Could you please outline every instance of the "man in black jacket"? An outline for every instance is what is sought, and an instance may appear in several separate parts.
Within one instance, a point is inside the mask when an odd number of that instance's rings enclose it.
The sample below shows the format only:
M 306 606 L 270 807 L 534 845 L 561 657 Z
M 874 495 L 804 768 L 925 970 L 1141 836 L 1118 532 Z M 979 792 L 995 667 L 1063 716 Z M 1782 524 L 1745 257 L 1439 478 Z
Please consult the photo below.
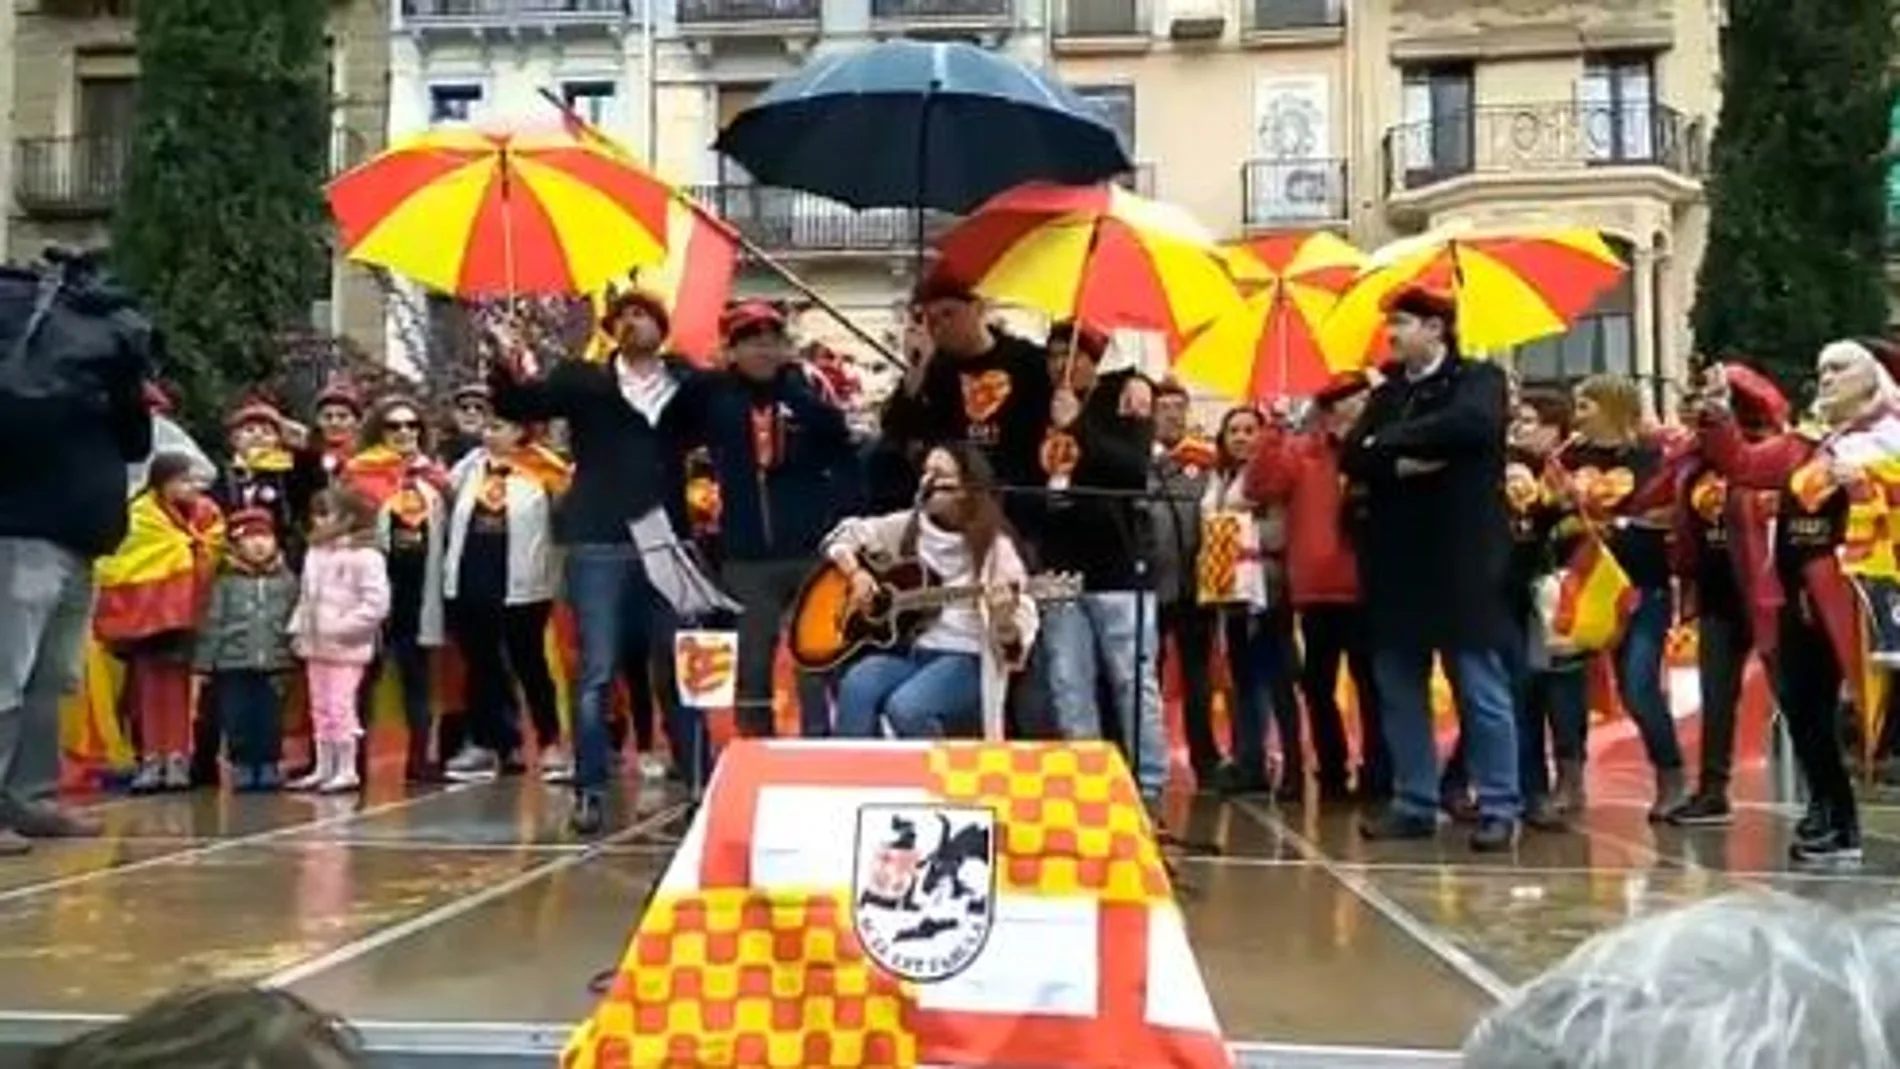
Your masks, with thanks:
M 25 853 L 31 839 L 98 835 L 100 825 L 54 803 L 59 773 L 59 709 L 63 696 L 78 683 L 91 617 L 94 559 L 115 551 L 128 531 L 128 465 L 143 459 L 152 451 L 153 429 L 140 377 L 128 371 L 94 395 L 60 394 L 17 405 L 0 433 L 0 452 L 14 459 L 0 466 L 0 856 Z
M 697 392 L 694 419 L 707 446 L 720 490 L 719 558 L 722 583 L 745 609 L 739 619 L 738 726 L 745 736 L 772 735 L 773 668 L 783 618 L 818 555 L 819 543 L 839 517 L 838 504 L 856 495 L 842 483 L 854 448 L 843 411 L 825 399 L 808 371 L 794 360 L 783 314 L 764 302 L 745 302 L 728 311 L 724 325 L 730 370 L 707 378 L 705 390 Z M 822 677 L 801 673 L 798 686 L 802 734 L 808 737 L 829 735 L 830 721 Z
M 565 419 L 575 467 L 572 485 L 555 509 L 555 537 L 566 549 L 566 596 L 579 632 L 580 667 L 573 708 L 576 801 L 571 824 L 584 836 L 599 833 L 604 817 L 602 797 L 609 775 L 610 752 L 608 722 L 614 676 L 624 661 L 647 657 L 658 635 L 672 630 L 672 613 L 647 579 L 647 564 L 632 541 L 631 524 L 658 508 L 670 514 L 684 509 L 682 444 L 693 432 L 683 423 L 693 404 L 680 396 L 696 387 L 688 368 L 660 356 L 668 325 L 664 305 L 652 295 L 634 289 L 611 299 L 602 323 L 618 343 L 607 362 L 564 361 L 537 379 L 528 368 L 497 365 L 490 373 L 493 407 L 499 417 L 520 423 Z M 682 710 L 662 692 L 669 746 L 676 766 L 700 759 L 702 776 L 711 766 L 700 719 Z
M 1045 570 L 1080 572 L 1085 594 L 1077 601 L 1048 605 L 1043 615 L 1040 655 L 1051 702 L 1066 738 L 1101 739 L 1105 730 L 1097 697 L 1098 672 L 1106 675 L 1121 740 L 1128 747 L 1144 799 L 1157 804 L 1165 786 L 1168 757 L 1157 674 L 1158 622 L 1151 577 L 1144 571 L 1143 508 L 1153 459 L 1152 389 L 1132 369 L 1104 375 L 1097 368 L 1109 348 L 1106 336 L 1090 328 L 1059 322 L 1051 332 L 1049 366 L 1056 388 L 1038 461 L 1047 496 L 1037 498 L 1026 532 Z
M 1399 292 L 1388 306 L 1389 337 L 1400 364 L 1370 395 L 1365 411 L 1344 442 L 1341 471 L 1363 490 L 1366 514 L 1360 531 L 1359 566 L 1373 633 L 1375 671 L 1397 790 L 1390 810 L 1361 829 L 1369 838 L 1429 838 L 1436 834 L 1439 766 L 1429 698 L 1434 655 L 1442 658 L 1459 709 L 1468 760 L 1481 814 L 1471 845 L 1480 850 L 1508 849 L 1514 843 L 1521 811 L 1511 687 L 1500 652 L 1510 635 L 1509 613 L 1501 595 L 1512 542 L 1504 485 L 1507 380 L 1495 364 L 1465 360 L 1458 353 L 1453 302 L 1438 294 L 1415 288 Z

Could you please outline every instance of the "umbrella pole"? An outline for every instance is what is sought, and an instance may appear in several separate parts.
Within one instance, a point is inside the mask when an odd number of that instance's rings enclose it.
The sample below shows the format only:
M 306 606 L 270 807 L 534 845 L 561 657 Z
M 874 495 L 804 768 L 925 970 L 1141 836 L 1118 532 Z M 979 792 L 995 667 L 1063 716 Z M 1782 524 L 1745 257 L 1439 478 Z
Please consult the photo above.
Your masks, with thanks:
M 928 140 L 930 129 L 930 119 L 935 92 L 939 87 L 939 81 L 933 77 L 929 91 L 925 95 L 918 126 L 916 203 L 914 207 L 915 234 L 914 282 L 920 284 L 925 276 L 926 247 L 925 198 L 927 187 L 926 171 L 928 166 Z
M 658 178 L 670 197 L 694 213 L 695 217 L 711 225 L 743 252 L 746 257 L 769 270 L 870 349 L 877 357 L 901 372 L 908 367 L 887 344 L 858 325 L 795 273 L 730 224 L 694 200 L 670 182 Z M 538 91 L 545 100 L 581 129 L 588 129 L 592 126 L 560 97 L 544 87 Z M 648 167 L 656 166 L 651 157 L 647 162 Z

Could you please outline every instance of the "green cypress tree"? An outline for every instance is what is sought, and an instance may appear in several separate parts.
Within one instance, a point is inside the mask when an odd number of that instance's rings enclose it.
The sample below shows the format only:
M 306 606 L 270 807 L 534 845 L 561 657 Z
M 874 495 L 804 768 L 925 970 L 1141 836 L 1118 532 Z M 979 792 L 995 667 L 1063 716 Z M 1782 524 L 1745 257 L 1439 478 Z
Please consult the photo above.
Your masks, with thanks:
M 1709 359 L 1749 355 L 1792 388 L 1811 379 L 1814 355 L 1828 339 L 1882 331 L 1888 318 L 1884 255 L 1893 35 L 1888 0 L 1729 0 L 1730 21 L 1723 39 L 1724 90 L 1708 185 L 1711 210 L 1707 248 L 1698 279 L 1693 324 L 1697 347 Z
M 114 221 L 114 263 L 166 332 L 169 362 L 162 373 L 176 386 L 187 425 L 200 431 L 217 427 L 220 411 L 242 393 L 275 377 L 285 331 L 309 323 L 309 307 L 328 280 L 327 215 L 321 191 L 328 165 L 330 102 L 325 37 L 326 0 L 138 0 L 137 30 L 140 76 L 137 128 L 124 197 Z

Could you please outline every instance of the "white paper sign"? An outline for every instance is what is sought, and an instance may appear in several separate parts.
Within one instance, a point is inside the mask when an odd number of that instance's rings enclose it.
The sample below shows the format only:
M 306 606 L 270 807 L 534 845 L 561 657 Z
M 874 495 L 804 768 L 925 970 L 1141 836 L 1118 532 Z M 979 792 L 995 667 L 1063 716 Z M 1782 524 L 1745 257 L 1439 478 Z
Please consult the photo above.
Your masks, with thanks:
M 714 709 L 730 708 L 735 704 L 739 638 L 737 632 L 728 630 L 679 630 L 674 639 L 675 674 L 680 702 L 685 708 Z

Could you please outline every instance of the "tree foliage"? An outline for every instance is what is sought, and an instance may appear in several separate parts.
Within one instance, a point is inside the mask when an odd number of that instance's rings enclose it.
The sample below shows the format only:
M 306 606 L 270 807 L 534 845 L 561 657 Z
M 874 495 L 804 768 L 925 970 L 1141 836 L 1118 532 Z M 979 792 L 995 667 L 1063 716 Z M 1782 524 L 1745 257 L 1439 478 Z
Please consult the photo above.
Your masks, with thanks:
M 139 293 L 167 337 L 168 365 L 162 372 L 175 389 L 188 425 L 199 432 L 218 426 L 219 413 L 238 396 L 278 376 L 285 335 L 308 323 L 311 303 L 327 293 L 330 267 L 322 186 L 328 166 L 330 107 L 325 38 L 326 0 L 138 0 L 137 30 L 140 76 L 137 126 L 126 191 L 114 223 L 114 257 L 120 273 Z
M 1728 0 L 1730 19 L 1723 41 L 1724 91 L 1708 186 L 1711 209 L 1707 249 L 1698 280 L 1693 323 L 1698 350 L 1710 359 L 1748 355 L 1791 386 L 1809 378 L 1815 353 L 1828 339 L 1882 331 L 1888 316 L 1884 258 L 1893 35 L 1888 0 Z

